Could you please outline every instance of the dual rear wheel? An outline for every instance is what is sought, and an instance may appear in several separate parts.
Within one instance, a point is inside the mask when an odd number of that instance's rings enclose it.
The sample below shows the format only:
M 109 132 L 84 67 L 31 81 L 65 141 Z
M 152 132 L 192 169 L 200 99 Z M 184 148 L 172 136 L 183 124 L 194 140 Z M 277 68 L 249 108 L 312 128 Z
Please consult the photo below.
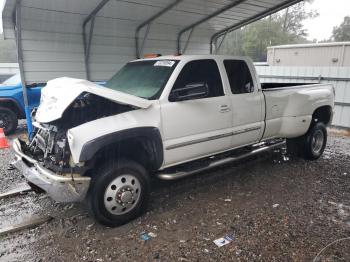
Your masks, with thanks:
M 302 157 L 309 160 L 315 160 L 319 158 L 323 153 L 327 143 L 327 130 L 325 124 L 318 122 L 313 125 L 305 135 L 300 137 L 291 139 L 287 139 L 287 149 L 289 153 L 293 155 Z

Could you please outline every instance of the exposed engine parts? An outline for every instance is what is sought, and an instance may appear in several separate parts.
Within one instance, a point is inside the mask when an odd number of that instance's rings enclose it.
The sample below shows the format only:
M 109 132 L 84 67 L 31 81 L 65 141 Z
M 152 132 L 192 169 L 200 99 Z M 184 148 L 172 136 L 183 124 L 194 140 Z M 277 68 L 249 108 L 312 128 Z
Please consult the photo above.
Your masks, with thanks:
M 37 131 L 35 135 L 29 145 L 28 149 L 33 156 L 38 160 L 42 162 L 49 167 L 52 165 L 58 167 L 62 170 L 69 167 L 69 163 L 70 153 L 65 132 L 64 130 L 57 130 L 56 126 L 47 125 L 39 127 L 37 124 Z
M 134 110 L 133 106 L 118 104 L 107 99 L 99 96 L 88 93 L 84 93 L 76 98 L 74 102 L 67 108 L 60 119 L 49 123 L 60 128 L 58 129 L 69 129 L 82 124 L 88 122 L 101 118 L 110 116 Z
M 61 119 L 45 124 L 34 123 L 35 133 L 30 143 L 25 146 L 25 151 L 35 159 L 43 163 L 44 166 L 56 172 L 77 172 L 81 173 L 87 167 L 78 167 L 71 164 L 71 155 L 67 137 L 67 130 L 88 122 L 101 118 L 133 110 L 132 106 L 118 104 L 107 99 L 88 93 L 84 93 L 75 100 L 65 111 Z

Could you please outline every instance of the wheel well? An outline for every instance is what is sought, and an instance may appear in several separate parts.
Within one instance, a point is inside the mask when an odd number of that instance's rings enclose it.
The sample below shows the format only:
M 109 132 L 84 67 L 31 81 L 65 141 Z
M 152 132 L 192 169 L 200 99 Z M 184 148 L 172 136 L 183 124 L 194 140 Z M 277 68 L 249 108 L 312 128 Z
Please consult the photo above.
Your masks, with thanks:
M 142 165 L 146 170 L 151 171 L 157 170 L 161 165 L 163 161 L 163 152 L 159 152 L 159 147 L 148 137 L 133 137 L 109 145 L 105 147 L 100 149 L 96 154 L 94 158 L 95 164 L 100 165 L 101 163 L 105 163 L 109 161 L 118 161 L 118 159 L 127 158 L 135 161 Z
M 10 99 L 1 99 L 0 97 L 0 107 L 3 107 L 9 109 L 15 113 L 19 119 L 23 117 L 23 113 L 18 106 L 16 102 Z
M 332 118 L 332 107 L 330 106 L 323 106 L 318 108 L 314 111 L 314 112 L 312 116 L 313 122 L 321 122 L 325 124 L 326 125 L 330 124 L 330 122 Z

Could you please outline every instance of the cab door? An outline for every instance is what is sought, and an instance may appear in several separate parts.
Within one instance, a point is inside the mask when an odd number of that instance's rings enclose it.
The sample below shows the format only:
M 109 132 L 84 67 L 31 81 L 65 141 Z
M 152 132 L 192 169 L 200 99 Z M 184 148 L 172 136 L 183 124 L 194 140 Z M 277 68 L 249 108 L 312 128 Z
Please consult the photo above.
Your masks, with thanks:
M 222 81 L 216 60 L 211 59 L 191 61 L 184 65 L 172 88 L 168 101 L 161 102 L 161 108 L 162 126 L 165 152 L 164 150 L 165 167 L 199 158 L 229 149 L 231 145 L 232 114 L 230 97 L 225 95 Z M 193 97 L 193 88 L 196 86 L 207 86 L 208 92 L 198 97 Z M 178 98 L 179 89 L 182 93 L 182 100 Z M 190 99 L 183 99 L 187 95 Z
M 261 138 L 264 131 L 264 125 L 265 109 L 263 93 L 258 88 L 259 84 L 252 76 L 256 74 L 254 68 L 249 68 L 248 64 L 245 60 L 233 59 L 222 60 L 227 76 L 228 84 L 231 91 L 230 98 L 232 106 L 233 133 L 232 140 L 232 147 L 234 148 L 258 142 Z

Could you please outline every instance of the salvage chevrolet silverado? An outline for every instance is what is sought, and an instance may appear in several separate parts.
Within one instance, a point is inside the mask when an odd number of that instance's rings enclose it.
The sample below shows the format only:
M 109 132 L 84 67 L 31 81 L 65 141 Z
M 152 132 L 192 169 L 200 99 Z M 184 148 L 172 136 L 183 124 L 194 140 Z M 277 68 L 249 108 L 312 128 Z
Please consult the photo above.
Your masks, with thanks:
M 286 140 L 289 153 L 313 160 L 318 159 L 323 153 L 327 139 L 326 127 L 332 120 L 334 101 L 334 88 L 327 84 L 294 84 L 260 83 L 250 59 L 238 57 L 203 55 L 199 56 L 167 56 L 133 61 L 127 64 L 102 87 L 85 80 L 61 78 L 50 81 L 42 91 L 41 102 L 35 116 L 36 133 L 30 142 L 15 140 L 13 146 L 16 158 L 14 164 L 23 174 L 32 186 L 45 191 L 56 201 L 64 202 L 85 200 L 96 219 L 103 224 L 110 226 L 120 225 L 140 215 L 146 209 L 152 175 L 168 180 L 180 178 L 248 156 L 281 146 Z

